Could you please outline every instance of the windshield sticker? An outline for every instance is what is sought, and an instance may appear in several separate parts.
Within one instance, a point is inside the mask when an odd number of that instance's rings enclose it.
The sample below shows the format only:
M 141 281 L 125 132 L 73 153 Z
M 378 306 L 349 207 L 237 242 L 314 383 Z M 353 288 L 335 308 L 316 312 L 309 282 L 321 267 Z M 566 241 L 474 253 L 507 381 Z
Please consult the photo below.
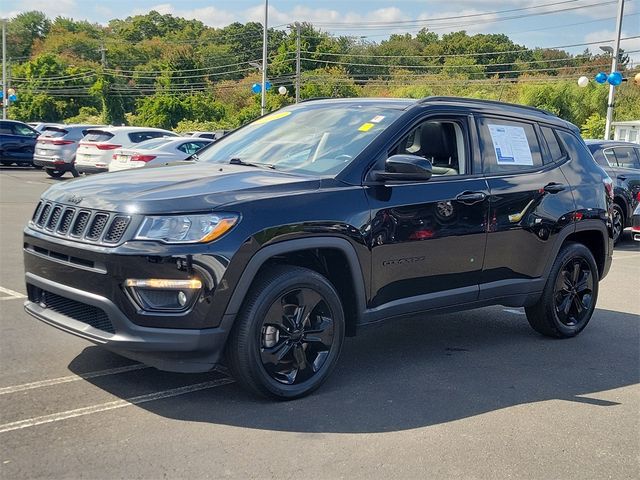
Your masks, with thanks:
M 369 131 L 369 130 L 375 126 L 374 123 L 363 123 L 358 129 L 358 131 L 365 132 Z
M 370 122 L 375 123 L 380 123 L 383 119 L 384 121 L 385 116 L 379 115 L 376 116 L 370 120 Z
M 289 116 L 292 113 L 289 111 L 283 111 L 285 112 L 280 112 L 269 115 L 261 118 L 252 123 L 258 125 L 263 124 Z
M 533 166 L 533 161 L 530 146 L 525 131 L 523 127 L 515 126 L 499 125 L 487 124 L 491 136 L 498 165 L 520 165 Z

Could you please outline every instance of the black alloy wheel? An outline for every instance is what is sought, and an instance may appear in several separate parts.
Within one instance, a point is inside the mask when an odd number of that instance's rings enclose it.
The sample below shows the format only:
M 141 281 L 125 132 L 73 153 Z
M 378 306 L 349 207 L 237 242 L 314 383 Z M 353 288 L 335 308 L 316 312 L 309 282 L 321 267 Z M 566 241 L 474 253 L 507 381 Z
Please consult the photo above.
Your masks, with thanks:
M 619 205 L 615 204 L 612 210 L 612 222 L 613 238 L 614 244 L 617 244 L 622 237 L 622 235 L 624 228 L 624 217 L 622 209 Z
M 58 178 L 63 176 L 65 172 L 64 171 L 47 168 L 45 170 L 48 175 L 53 178 Z
M 264 319 L 260 333 L 260 354 L 263 366 L 271 378 L 286 385 L 291 385 L 303 383 L 319 372 L 327 359 L 333 344 L 334 334 L 334 325 L 333 316 L 327 303 L 318 292 L 309 288 L 296 288 L 284 294 L 271 305 Z
M 585 321 L 587 315 L 590 312 L 593 300 L 593 274 L 587 262 L 581 258 L 574 258 L 565 264 L 557 278 L 555 289 L 555 309 L 560 322 L 569 327 L 576 327 Z
M 230 371 L 239 384 L 256 394 L 283 400 L 298 398 L 309 394 L 321 385 L 328 377 L 337 363 L 344 337 L 344 314 L 339 295 L 327 278 L 313 270 L 296 266 L 280 265 L 265 269 L 255 281 L 243 301 L 243 306 L 236 319 L 226 346 L 226 357 Z
M 577 335 L 584 329 L 589 322 L 594 312 L 599 290 L 599 275 L 598 268 L 592 253 L 585 245 L 568 241 L 560 250 L 551 268 L 544 290 L 536 303 L 525 308 L 528 322 L 534 330 L 544 335 L 557 338 L 569 338 Z

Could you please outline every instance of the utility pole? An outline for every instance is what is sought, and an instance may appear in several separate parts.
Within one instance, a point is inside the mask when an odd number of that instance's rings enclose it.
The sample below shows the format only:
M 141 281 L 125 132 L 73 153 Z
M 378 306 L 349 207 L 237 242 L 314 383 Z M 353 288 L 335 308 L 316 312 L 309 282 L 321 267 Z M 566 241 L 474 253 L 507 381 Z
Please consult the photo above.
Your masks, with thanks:
M 616 71 L 618 62 L 621 32 L 623 18 L 624 0 L 619 0 L 617 12 L 617 24 L 615 41 L 612 56 L 611 74 Z M 610 83 L 607 108 L 604 139 L 609 141 L 613 114 L 615 90 L 615 86 Z
M 2 94 L 3 92 L 2 101 L 2 116 L 3 120 L 7 118 L 8 90 L 7 87 L 7 79 L 6 56 L 6 26 L 7 20 L 2 18 Z
M 103 69 L 106 68 L 106 49 L 104 43 L 105 42 L 102 42 L 100 50 L 101 54 L 101 64 Z
M 295 103 L 298 103 L 300 99 L 301 72 L 301 25 L 299 22 L 295 22 L 296 32 L 296 78 L 295 83 Z
M 266 112 L 266 93 L 267 71 L 267 54 L 268 48 L 267 44 L 268 40 L 268 0 L 265 0 L 264 22 L 263 29 L 263 44 L 262 67 L 261 97 L 261 115 L 264 115 Z

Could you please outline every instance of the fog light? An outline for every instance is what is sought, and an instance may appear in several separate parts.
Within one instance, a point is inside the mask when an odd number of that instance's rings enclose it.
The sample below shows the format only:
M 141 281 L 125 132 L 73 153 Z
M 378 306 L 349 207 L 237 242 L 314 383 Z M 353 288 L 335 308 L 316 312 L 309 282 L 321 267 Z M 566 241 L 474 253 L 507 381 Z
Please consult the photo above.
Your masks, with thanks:
M 127 279 L 124 284 L 129 295 L 134 304 L 139 308 L 146 311 L 183 311 L 192 306 L 198 296 L 202 286 L 202 281 L 195 279 L 184 280 L 164 279 Z

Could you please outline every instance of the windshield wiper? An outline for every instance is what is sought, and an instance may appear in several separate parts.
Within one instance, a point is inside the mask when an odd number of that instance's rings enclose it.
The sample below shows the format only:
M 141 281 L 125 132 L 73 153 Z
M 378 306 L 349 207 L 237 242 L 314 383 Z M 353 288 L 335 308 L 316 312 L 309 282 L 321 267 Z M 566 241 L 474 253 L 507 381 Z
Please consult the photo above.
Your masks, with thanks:
M 256 163 L 246 162 L 239 158 L 231 158 L 228 164 L 237 165 L 255 167 L 262 168 L 275 169 L 275 166 L 271 164 L 261 163 Z

